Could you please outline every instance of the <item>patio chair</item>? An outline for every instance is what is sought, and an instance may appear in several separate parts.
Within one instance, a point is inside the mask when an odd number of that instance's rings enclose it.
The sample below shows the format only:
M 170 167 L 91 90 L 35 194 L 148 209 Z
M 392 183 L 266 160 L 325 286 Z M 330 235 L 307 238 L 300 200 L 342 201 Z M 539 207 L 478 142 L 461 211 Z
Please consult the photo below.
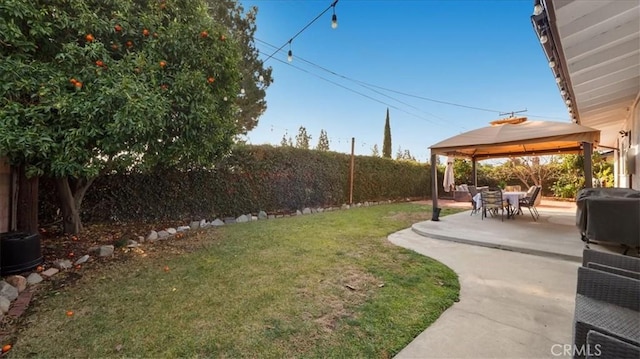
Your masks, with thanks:
M 471 200 L 472 208 L 471 215 L 478 213 L 481 207 L 481 204 L 477 204 L 474 200 L 473 198 L 478 194 L 478 191 L 475 186 L 471 185 L 469 185 L 468 188 L 468 190 L 471 196 Z
M 501 221 L 505 220 L 504 219 L 504 212 L 505 204 L 503 199 L 501 189 L 492 189 L 481 192 L 482 208 L 482 220 L 487 216 L 487 211 L 493 215 L 496 215 L 499 210 L 501 213 Z
M 535 206 L 536 199 L 540 192 L 541 188 L 540 186 L 532 186 L 527 193 L 525 197 L 519 200 L 519 213 L 523 214 L 522 213 L 522 208 L 524 207 L 528 208 L 532 217 L 536 222 L 539 217 L 539 214 Z M 529 192 L 532 192 L 530 196 Z M 530 189 L 533 188 L 533 190 Z
M 585 348 L 589 341 L 588 337 L 589 331 L 595 331 L 609 338 L 599 338 L 598 342 L 604 339 L 615 339 L 607 341 L 607 347 L 613 345 L 619 352 L 632 353 L 640 351 L 640 303 L 639 298 L 640 294 L 640 280 L 585 267 L 579 267 L 575 309 L 573 338 L 575 348 Z M 611 348 L 605 357 L 616 356 Z M 586 353 L 582 352 L 573 357 L 583 358 Z M 622 346 L 615 346 L 620 342 L 627 343 Z M 592 343 L 597 342 L 594 337 Z

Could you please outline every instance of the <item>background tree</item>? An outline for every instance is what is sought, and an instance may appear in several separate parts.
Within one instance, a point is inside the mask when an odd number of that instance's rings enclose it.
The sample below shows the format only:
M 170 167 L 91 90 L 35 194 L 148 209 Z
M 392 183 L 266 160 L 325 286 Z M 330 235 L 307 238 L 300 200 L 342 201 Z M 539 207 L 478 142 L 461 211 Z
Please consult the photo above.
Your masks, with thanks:
M 371 150 L 372 150 L 372 152 L 371 156 L 376 157 L 380 157 L 380 154 L 379 149 L 377 144 L 374 144 L 374 145 Z
M 322 151 L 329 151 L 330 149 L 329 144 L 329 140 L 326 132 L 323 128 L 320 133 L 318 143 L 316 147 L 317 150 Z
M 254 6 L 247 11 L 235 0 L 207 0 L 210 14 L 216 22 L 221 23 L 226 29 L 226 36 L 234 40 L 240 47 L 242 59 L 239 65 L 241 73 L 241 84 L 244 94 L 235 98 L 235 105 L 241 110 L 236 115 L 239 134 L 245 134 L 257 126 L 259 117 L 263 114 L 267 107 L 266 98 L 266 89 L 272 82 L 272 71 L 270 67 L 266 68 L 259 56 L 259 52 L 255 45 L 256 17 L 259 9 Z
M 298 133 L 296 136 L 296 142 L 295 146 L 296 148 L 309 149 L 310 147 L 310 143 L 311 137 L 307 132 L 306 128 L 302 125 L 299 129 Z
M 389 113 L 389 109 L 387 108 L 385 124 L 384 131 L 383 147 L 382 152 L 382 157 L 387 158 L 391 158 L 391 152 L 392 144 L 391 137 L 390 122 Z
M 242 74 L 238 64 L 244 63 L 242 49 L 236 37 L 210 16 L 205 0 L 87 0 L 80 3 L 68 2 L 5 0 L 0 7 L 0 97 L 0 155 L 9 157 L 12 163 L 24 165 L 29 175 L 48 175 L 55 178 L 60 199 L 65 233 L 76 233 L 81 230 L 80 209 L 84 195 L 94 179 L 106 171 L 146 170 L 161 165 L 183 168 L 207 165 L 228 152 L 236 135 L 243 129 L 236 124 L 236 96 L 239 92 Z
M 285 133 L 282 138 L 280 142 L 280 146 L 282 147 L 286 147 L 291 145 L 291 138 L 287 139 L 287 133 Z

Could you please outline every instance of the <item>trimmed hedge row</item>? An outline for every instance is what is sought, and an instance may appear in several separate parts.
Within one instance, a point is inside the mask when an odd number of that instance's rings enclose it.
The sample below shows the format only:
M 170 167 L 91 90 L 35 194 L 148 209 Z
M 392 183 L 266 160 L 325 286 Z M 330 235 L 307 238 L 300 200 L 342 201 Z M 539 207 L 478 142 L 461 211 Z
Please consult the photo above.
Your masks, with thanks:
M 81 215 L 84 222 L 178 220 L 232 216 L 264 210 L 271 213 L 283 211 L 287 212 L 306 207 L 321 206 L 336 206 L 349 201 L 349 176 L 350 156 L 345 154 L 265 145 L 261 146 L 239 146 L 213 169 L 193 169 L 185 172 L 172 169 L 157 169 L 150 173 L 110 174 L 97 179 L 87 193 L 83 202 Z M 356 156 L 354 170 L 354 185 L 353 202 L 359 202 L 406 198 L 422 198 L 430 196 L 429 165 L 365 156 Z M 42 224 L 55 220 L 57 207 L 55 188 L 49 181 L 42 180 L 40 192 L 40 215 Z

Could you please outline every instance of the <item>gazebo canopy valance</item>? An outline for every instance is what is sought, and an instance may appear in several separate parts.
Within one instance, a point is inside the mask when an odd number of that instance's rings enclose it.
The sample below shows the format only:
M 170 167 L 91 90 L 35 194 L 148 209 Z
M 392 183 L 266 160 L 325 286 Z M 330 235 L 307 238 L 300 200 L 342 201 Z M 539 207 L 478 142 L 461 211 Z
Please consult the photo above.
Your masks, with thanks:
M 525 121 L 506 121 L 490 126 L 466 132 L 452 137 L 431 146 L 431 154 L 468 157 L 478 159 L 496 158 L 513 156 L 561 153 L 576 153 L 581 151 L 582 143 L 598 144 L 600 137 L 600 130 L 576 124 L 545 121 Z

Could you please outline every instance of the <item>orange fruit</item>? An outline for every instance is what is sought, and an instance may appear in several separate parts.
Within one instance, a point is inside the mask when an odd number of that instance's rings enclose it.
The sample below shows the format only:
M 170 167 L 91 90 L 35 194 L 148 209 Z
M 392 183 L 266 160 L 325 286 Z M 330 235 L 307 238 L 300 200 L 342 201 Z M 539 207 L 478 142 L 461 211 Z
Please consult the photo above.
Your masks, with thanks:
M 207 79 L 208 83 L 213 83 L 215 81 L 214 77 L 210 77 Z
M 74 84 L 78 81 L 74 78 L 72 78 L 68 81 L 72 84 Z
M 116 32 L 120 32 L 122 29 L 122 27 L 118 24 L 117 23 L 114 27 L 114 28 Z
M 160 62 L 159 64 L 161 68 L 164 68 L 166 66 L 166 62 L 164 61 L 160 61 Z
M 2 347 L 2 352 L 5 353 L 9 351 L 10 349 L 11 351 L 12 346 L 11 344 L 7 344 Z
M 142 35 L 146 37 L 149 36 L 149 30 L 147 29 L 143 29 L 142 33 L 144 34 Z
M 167 90 L 168 89 L 168 85 L 166 84 L 162 84 L 161 87 L 163 90 Z
M 79 264 L 75 265 L 75 269 L 79 270 L 80 268 L 81 270 L 81 266 L 82 265 Z
M 221 41 L 225 41 L 226 39 L 225 35 L 221 35 L 220 38 Z
M 203 38 L 207 38 L 208 36 L 208 32 L 206 31 L 202 31 L 200 34 L 201 37 Z
M 83 85 L 82 82 L 78 81 L 77 80 L 74 84 L 75 87 L 79 89 L 81 89 Z
M 129 48 L 133 46 L 133 45 L 132 41 L 127 41 L 126 44 L 127 47 Z
M 74 312 L 69 310 L 69 311 L 66 312 L 66 316 L 70 317 L 74 315 Z
M 98 59 L 95 63 L 98 67 L 102 67 L 104 65 L 103 61 L 99 60 Z M 72 238 L 73 239 L 75 236 L 72 237 Z M 75 238 L 74 240 L 76 240 Z
M 85 40 L 88 42 L 93 42 L 94 40 L 94 36 L 92 34 L 88 34 L 85 36 Z
M 118 50 L 119 46 L 116 44 L 112 44 L 111 46 L 112 50 Z
M 37 266 L 36 269 L 37 272 L 42 272 L 44 268 L 42 267 L 44 266 Z

